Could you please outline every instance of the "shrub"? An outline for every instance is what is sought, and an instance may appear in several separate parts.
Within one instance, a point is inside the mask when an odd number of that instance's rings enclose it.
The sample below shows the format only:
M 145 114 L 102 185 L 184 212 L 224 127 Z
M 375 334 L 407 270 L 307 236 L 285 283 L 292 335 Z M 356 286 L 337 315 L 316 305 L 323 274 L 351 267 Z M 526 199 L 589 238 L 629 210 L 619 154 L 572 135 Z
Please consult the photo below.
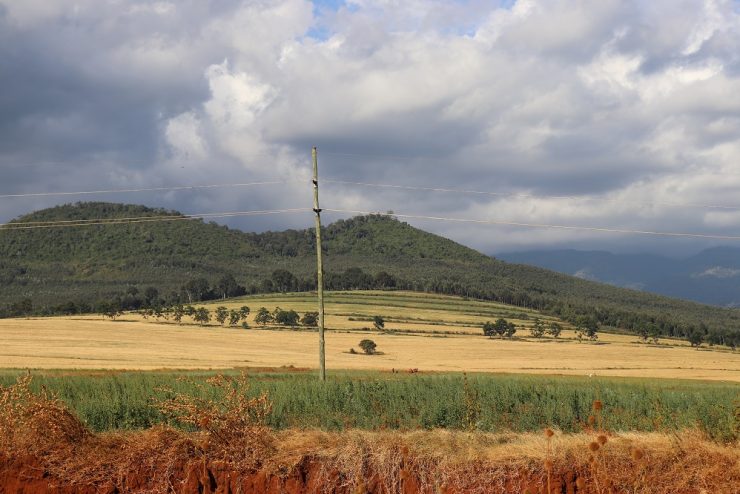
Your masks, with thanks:
M 376 330 L 380 330 L 384 329 L 384 319 L 380 316 L 376 315 L 373 319 L 373 325 Z
M 369 339 L 364 339 L 360 341 L 359 345 L 366 354 L 371 355 L 375 353 L 376 352 L 376 348 L 377 346 L 375 342 Z
M 301 319 L 301 324 L 308 327 L 318 327 L 318 312 L 306 312 Z

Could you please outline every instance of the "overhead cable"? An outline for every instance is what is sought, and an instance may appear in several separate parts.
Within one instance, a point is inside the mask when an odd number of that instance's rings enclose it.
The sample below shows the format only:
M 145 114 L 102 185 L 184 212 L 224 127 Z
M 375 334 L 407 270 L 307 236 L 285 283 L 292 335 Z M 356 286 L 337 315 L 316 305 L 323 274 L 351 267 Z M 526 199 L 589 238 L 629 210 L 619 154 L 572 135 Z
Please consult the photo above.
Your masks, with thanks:
M 341 209 L 332 209 L 324 208 L 323 211 L 342 213 L 369 215 L 376 215 L 405 218 L 433 220 L 466 223 L 486 224 L 521 227 L 585 231 L 612 233 L 634 234 L 658 236 L 730 240 L 740 240 L 740 235 L 721 235 L 675 232 L 669 232 L 638 230 L 615 228 L 559 225 L 553 224 L 516 222 L 512 221 L 480 219 L 457 218 L 396 213 L 388 213 Z
M 347 185 L 408 190 L 467 194 L 509 197 L 519 197 L 535 199 L 582 200 L 592 200 L 601 202 L 618 203 L 625 203 L 629 201 L 611 199 L 599 198 L 592 198 L 581 196 L 569 196 L 539 195 L 519 193 L 486 191 L 452 188 L 411 186 L 405 185 L 359 182 L 346 181 L 329 179 L 325 179 L 321 182 Z M 688 207 L 696 208 L 740 210 L 740 206 L 692 203 L 664 202 L 651 202 L 643 203 L 630 201 L 630 205 L 649 206 Z
M 0 194 L 0 198 L 38 197 L 55 196 L 63 196 L 86 195 L 119 193 L 152 192 L 173 191 L 216 188 L 239 187 L 285 184 L 292 181 L 280 180 L 282 181 L 268 181 L 241 183 L 211 184 L 203 185 L 171 186 L 144 188 L 112 189 L 104 190 L 95 190 L 66 192 L 68 191 L 52 192 L 17 193 L 11 194 Z

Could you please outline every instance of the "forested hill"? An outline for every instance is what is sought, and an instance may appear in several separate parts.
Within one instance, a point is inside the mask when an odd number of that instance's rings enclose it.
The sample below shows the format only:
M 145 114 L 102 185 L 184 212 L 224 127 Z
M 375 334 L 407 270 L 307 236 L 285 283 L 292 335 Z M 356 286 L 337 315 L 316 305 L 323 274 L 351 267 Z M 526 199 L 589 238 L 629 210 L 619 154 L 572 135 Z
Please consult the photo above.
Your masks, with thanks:
M 312 230 L 289 230 L 281 232 L 249 233 L 198 220 L 173 220 L 130 224 L 20 230 L 0 230 L 0 306 L 7 306 L 29 298 L 36 311 L 70 302 L 83 305 L 153 287 L 161 299 L 169 302 L 183 295 L 186 284 L 197 288 L 197 296 L 283 290 L 307 290 L 315 288 L 315 242 Z M 708 331 L 740 331 L 740 311 L 702 305 L 597 283 L 533 267 L 502 262 L 454 242 L 385 216 L 362 216 L 326 225 L 324 237 L 326 281 L 329 289 L 400 288 L 463 295 L 537 308 L 571 320 L 584 316 L 597 319 L 601 324 L 631 329 L 653 324 L 664 333 L 681 335 L 695 327 Z M 80 203 L 42 210 L 16 219 L 13 224 L 48 221 L 159 216 L 182 216 L 178 212 L 133 205 L 102 203 Z

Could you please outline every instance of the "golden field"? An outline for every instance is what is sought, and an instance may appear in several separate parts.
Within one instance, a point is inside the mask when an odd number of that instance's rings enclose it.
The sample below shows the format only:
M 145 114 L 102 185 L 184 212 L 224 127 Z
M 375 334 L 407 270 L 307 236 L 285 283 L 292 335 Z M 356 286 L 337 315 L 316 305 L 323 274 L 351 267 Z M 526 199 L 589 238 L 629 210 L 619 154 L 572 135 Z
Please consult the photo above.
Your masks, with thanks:
M 640 344 L 635 336 L 601 333 L 598 342 L 577 342 L 571 329 L 565 330 L 560 338 L 531 338 L 523 325 L 531 325 L 536 313 L 498 304 L 469 301 L 459 298 L 417 294 L 372 292 L 360 294 L 337 293 L 328 296 L 326 348 L 328 369 L 360 369 L 528 373 L 722 380 L 740 382 L 740 356 L 735 352 L 703 348 L 696 350 L 679 341 L 664 340 L 658 345 Z M 290 366 L 312 368 L 317 366 L 318 337 L 315 330 L 261 329 L 252 319 L 258 307 L 293 309 L 301 313 L 316 307 L 309 294 L 245 297 L 245 298 L 205 304 L 212 310 L 219 305 L 230 307 L 251 306 L 250 329 L 193 325 L 188 318 L 181 326 L 165 320 L 144 320 L 137 314 L 126 314 L 114 322 L 98 316 L 0 320 L 0 368 L 76 369 L 183 369 Z M 517 314 L 525 318 L 507 317 L 521 326 L 514 341 L 484 338 L 478 325 L 497 317 Z M 402 331 L 396 333 L 362 329 L 373 325 L 367 321 L 349 321 L 350 317 L 362 319 L 376 314 L 404 322 L 386 322 L 386 329 Z M 375 340 L 379 354 L 371 356 L 349 353 L 364 338 Z

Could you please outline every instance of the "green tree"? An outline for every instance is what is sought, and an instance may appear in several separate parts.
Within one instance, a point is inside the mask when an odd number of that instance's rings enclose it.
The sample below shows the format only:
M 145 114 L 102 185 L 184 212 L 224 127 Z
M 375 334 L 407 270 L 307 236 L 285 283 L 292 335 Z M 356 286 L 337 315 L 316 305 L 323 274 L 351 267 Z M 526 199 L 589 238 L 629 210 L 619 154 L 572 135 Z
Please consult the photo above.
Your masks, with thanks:
M 255 318 L 255 322 L 264 326 L 265 325 L 273 321 L 273 318 L 269 311 L 264 307 L 260 307 L 257 313 Z
M 105 303 L 101 305 L 101 312 L 105 318 L 107 317 L 114 321 L 118 316 L 123 315 L 119 305 L 114 302 L 108 302 L 110 303 Z
M 536 318 L 533 325 L 530 329 L 531 335 L 536 338 L 541 338 L 545 333 L 545 325 L 541 319 Z
M 150 286 L 145 289 L 144 294 L 144 299 L 147 306 L 157 305 L 159 301 L 159 294 L 158 290 L 154 287 Z
M 364 339 L 360 341 L 359 345 L 360 347 L 366 354 L 371 355 L 375 353 L 377 347 L 376 343 L 372 340 L 368 339 Z
M 576 321 L 576 334 L 579 341 L 580 341 L 585 337 L 592 341 L 598 340 L 598 334 L 599 326 L 598 322 L 594 317 L 588 316 L 579 316 Z
M 689 331 L 687 335 L 687 339 L 692 347 L 699 347 L 704 339 L 704 335 L 701 330 L 694 327 L 692 327 Z
M 241 316 L 239 312 L 239 311 L 233 309 L 229 311 L 229 315 L 228 317 L 230 326 L 236 326 L 239 322 L 241 320 Z
M 504 319 L 499 317 L 494 324 L 494 330 L 497 335 L 502 338 L 507 332 L 509 327 L 509 323 Z
M 241 319 L 246 321 L 247 318 L 250 313 L 250 308 L 247 306 L 241 306 L 239 310 L 240 317 Z
M 505 335 L 508 338 L 513 338 L 514 334 L 516 333 L 517 329 L 516 325 L 512 322 L 508 322 L 506 330 Z
M 204 278 L 196 278 L 187 282 L 182 288 L 183 293 L 186 295 L 189 303 L 196 301 L 202 301 L 211 298 L 211 292 L 208 281 Z
M 179 304 L 175 304 L 172 308 L 172 316 L 174 321 L 179 325 L 181 324 L 182 318 L 185 313 L 185 311 L 182 305 L 178 303 Z
M 308 327 L 318 327 L 318 312 L 306 312 L 301 319 L 301 324 Z
M 373 325 L 376 330 L 383 330 L 384 328 L 385 322 L 382 316 L 377 315 L 373 317 Z
M 239 286 L 234 277 L 231 273 L 227 273 L 221 277 L 216 285 L 216 288 L 220 297 L 224 299 L 228 297 L 233 297 L 243 295 L 245 291 L 243 287 Z
M 273 315 L 275 322 L 280 325 L 289 326 L 293 327 L 298 325 L 299 316 L 297 312 L 293 310 L 282 310 L 277 308 Z
M 548 333 L 555 338 L 559 337 L 562 331 L 562 327 L 559 323 L 555 322 L 551 322 L 548 329 Z
M 198 323 L 202 326 L 210 322 L 211 318 L 210 311 L 204 307 L 200 307 L 195 310 L 195 313 L 193 317 L 194 321 Z
M 660 336 L 661 336 L 659 326 L 656 324 L 652 324 L 650 327 L 648 336 L 651 340 L 653 344 L 658 344 Z
M 485 322 L 482 328 L 484 335 L 489 337 L 490 338 L 491 338 L 496 334 L 495 325 L 489 321 Z
M 297 279 L 291 272 L 284 269 L 278 269 L 272 272 L 272 278 L 273 286 L 279 291 L 283 293 L 287 292 L 292 291 L 296 288 L 297 283 Z
M 215 314 L 215 318 L 218 323 L 222 325 L 225 323 L 229 315 L 229 311 L 228 308 L 223 306 L 220 306 L 216 308 Z
M 637 330 L 637 334 L 639 337 L 643 342 L 647 342 L 649 338 L 649 330 L 647 326 L 648 325 L 640 325 L 640 326 Z

